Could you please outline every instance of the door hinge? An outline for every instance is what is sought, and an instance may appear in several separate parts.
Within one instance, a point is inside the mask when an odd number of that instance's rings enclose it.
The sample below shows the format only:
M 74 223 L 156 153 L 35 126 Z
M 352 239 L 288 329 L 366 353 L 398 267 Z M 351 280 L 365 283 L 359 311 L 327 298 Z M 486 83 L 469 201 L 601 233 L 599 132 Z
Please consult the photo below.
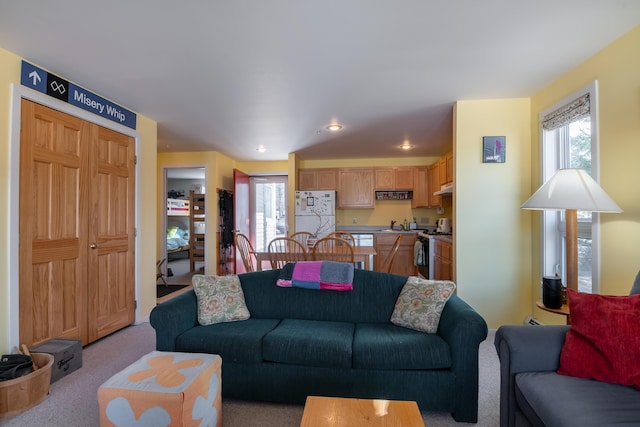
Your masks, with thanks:
M 134 300 L 134 309 L 137 309 L 138 307 L 137 300 Z
M 134 238 L 137 237 L 137 227 L 134 227 Z
M 134 155 L 134 165 L 137 165 L 137 155 Z

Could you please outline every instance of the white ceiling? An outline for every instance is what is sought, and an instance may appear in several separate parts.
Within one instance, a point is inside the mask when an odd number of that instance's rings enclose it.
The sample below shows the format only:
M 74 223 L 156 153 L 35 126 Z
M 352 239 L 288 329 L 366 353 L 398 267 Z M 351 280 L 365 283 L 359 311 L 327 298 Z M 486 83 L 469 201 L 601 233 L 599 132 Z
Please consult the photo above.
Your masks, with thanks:
M 69 0 L 0 0 L 0 46 L 43 68 L 158 122 L 158 151 L 219 151 L 238 160 L 283 160 L 293 151 L 306 159 L 368 157 L 440 156 L 450 147 L 452 135 L 452 106 L 456 100 L 528 97 L 640 23 L 640 1 L 636 0 L 265 0 L 119 0 L 105 1 Z M 345 126 L 340 133 L 330 133 L 324 127 L 335 120 Z M 416 149 L 404 154 L 397 147 L 407 138 Z M 255 150 L 260 144 L 268 149 L 264 154 Z

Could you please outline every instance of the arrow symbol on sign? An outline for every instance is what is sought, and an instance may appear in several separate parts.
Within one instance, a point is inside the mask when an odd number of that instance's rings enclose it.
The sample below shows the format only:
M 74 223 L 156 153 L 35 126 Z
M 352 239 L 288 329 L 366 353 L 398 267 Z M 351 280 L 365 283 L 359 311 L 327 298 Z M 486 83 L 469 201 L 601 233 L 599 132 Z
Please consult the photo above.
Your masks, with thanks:
M 41 81 L 41 77 L 39 75 L 36 71 L 33 71 L 27 76 L 33 80 L 33 83 L 32 83 L 35 87 L 37 84 L 37 83 Z

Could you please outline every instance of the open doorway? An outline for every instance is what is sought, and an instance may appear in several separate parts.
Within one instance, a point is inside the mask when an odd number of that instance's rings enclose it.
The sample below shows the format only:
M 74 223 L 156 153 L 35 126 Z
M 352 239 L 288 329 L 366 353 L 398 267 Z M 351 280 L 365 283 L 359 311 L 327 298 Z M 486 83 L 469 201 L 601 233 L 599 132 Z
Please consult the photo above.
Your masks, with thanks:
M 204 241 L 206 216 L 204 206 L 206 171 L 205 167 L 172 167 L 164 169 L 164 191 L 166 214 L 161 222 L 162 250 L 161 260 L 166 260 L 160 267 L 166 283 L 170 285 L 189 285 L 191 281 L 191 276 L 196 273 L 203 273 L 205 264 Z
M 254 244 L 256 251 L 266 251 L 268 245 L 271 240 L 277 237 L 285 237 L 288 235 L 287 224 L 287 187 L 288 181 L 287 176 L 252 176 L 251 180 L 250 195 L 253 208 L 251 212 L 252 235 L 256 237 Z

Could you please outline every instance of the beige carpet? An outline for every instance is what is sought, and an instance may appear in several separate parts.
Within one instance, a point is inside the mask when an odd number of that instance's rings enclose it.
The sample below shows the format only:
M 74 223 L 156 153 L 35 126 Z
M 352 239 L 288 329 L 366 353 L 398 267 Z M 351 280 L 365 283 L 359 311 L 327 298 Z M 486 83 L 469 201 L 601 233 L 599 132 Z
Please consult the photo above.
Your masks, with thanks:
M 0 427 L 87 427 L 98 426 L 99 414 L 97 399 L 97 391 L 100 385 L 110 377 L 155 348 L 155 334 L 153 328 L 148 323 L 132 326 L 83 348 L 83 367 L 52 384 L 49 397 L 40 405 L 12 418 L 6 419 L 0 418 Z M 223 400 L 223 427 L 276 427 L 299 426 L 303 410 L 302 406 Z M 493 344 L 494 332 L 490 331 L 488 339 L 480 345 L 480 374 L 479 419 L 478 426 L 494 427 L 499 425 L 499 365 Z M 459 426 L 448 413 L 423 413 L 424 424 L 429 427 Z

